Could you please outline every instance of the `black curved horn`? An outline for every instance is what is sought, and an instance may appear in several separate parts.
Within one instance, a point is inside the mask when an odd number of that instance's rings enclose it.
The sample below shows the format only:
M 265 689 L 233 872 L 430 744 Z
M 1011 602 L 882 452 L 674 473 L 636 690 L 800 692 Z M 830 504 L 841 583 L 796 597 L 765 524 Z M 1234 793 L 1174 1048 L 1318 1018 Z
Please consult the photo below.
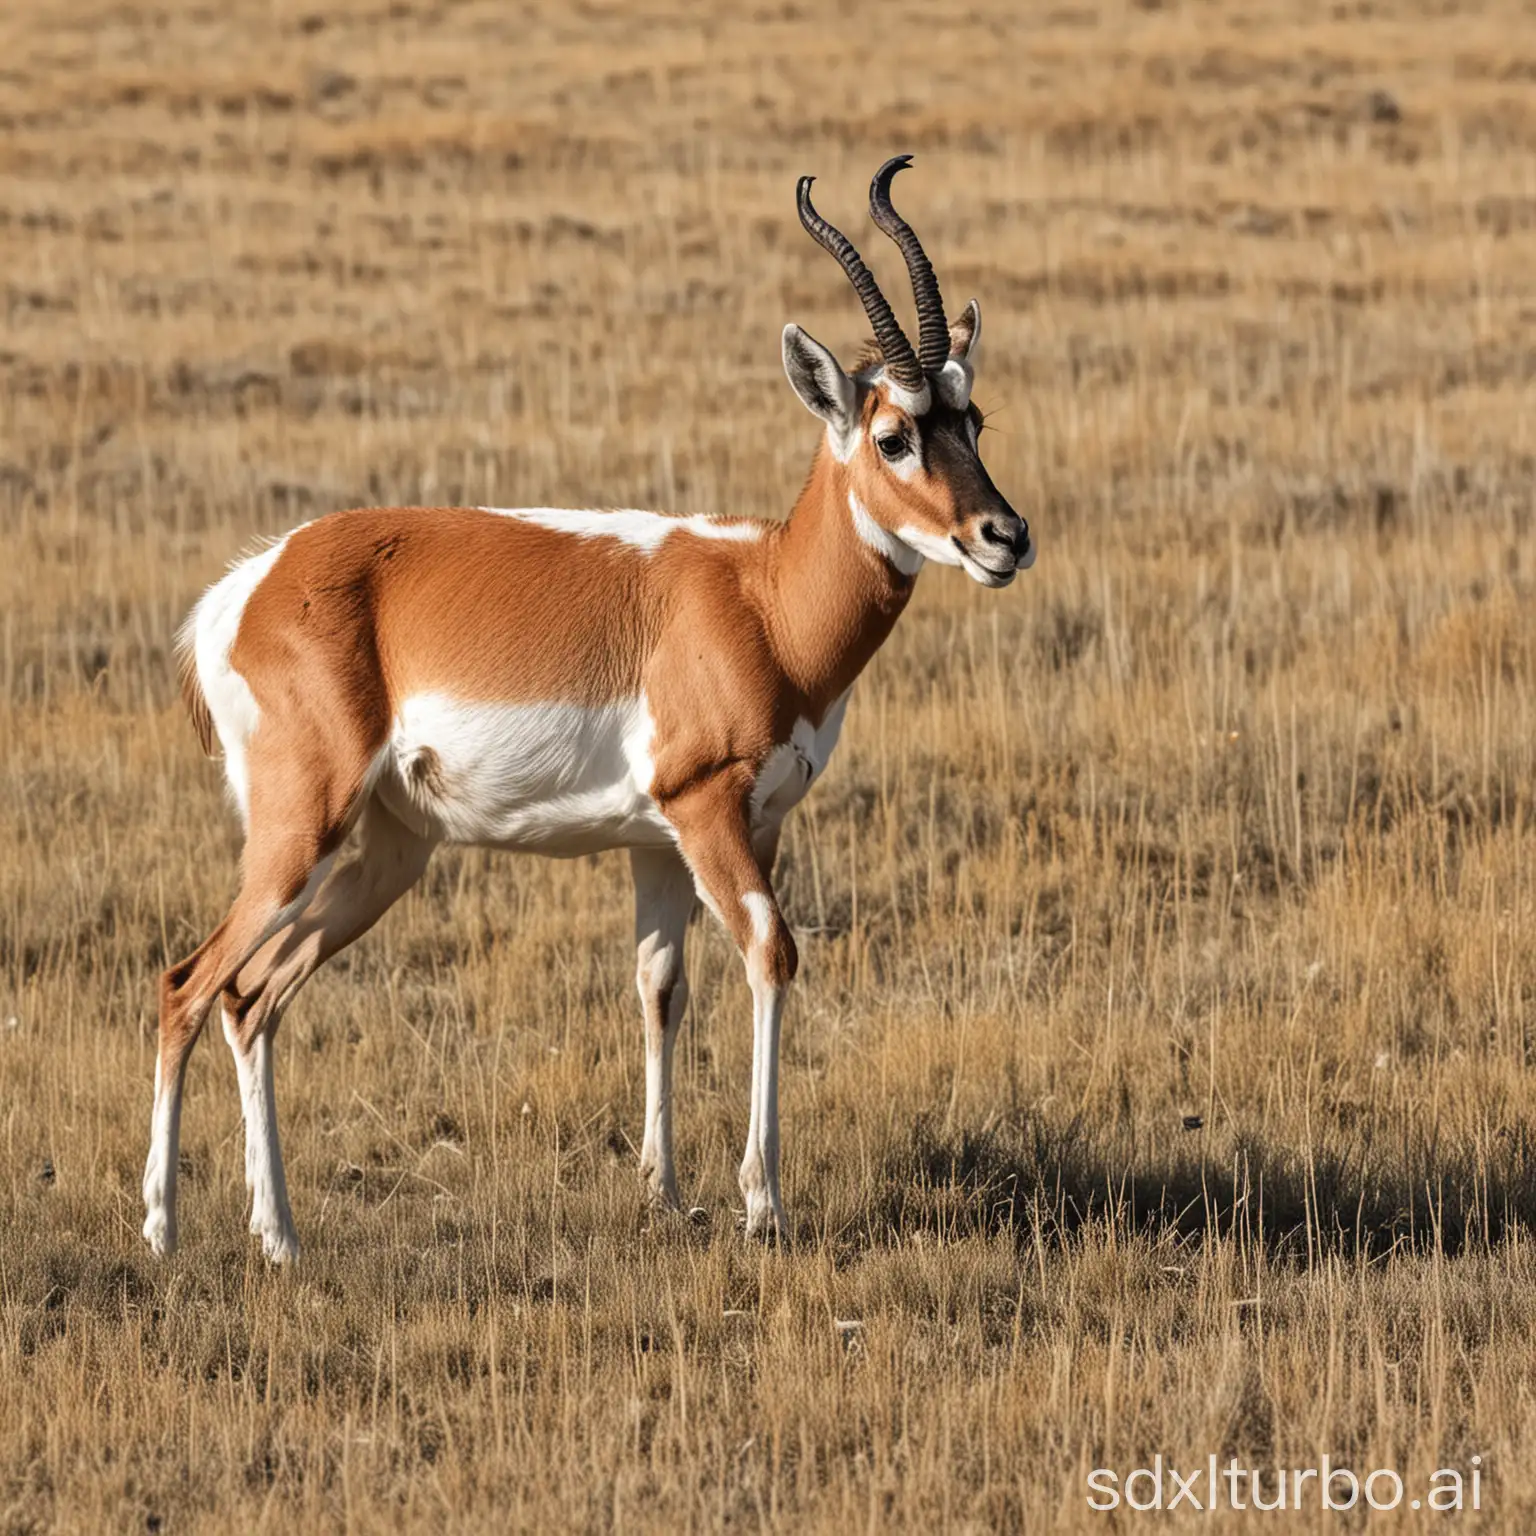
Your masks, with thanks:
M 911 226 L 897 214 L 890 200 L 890 184 L 896 173 L 910 165 L 912 156 L 903 155 L 890 158 L 873 177 L 870 190 L 870 213 L 878 227 L 898 245 L 904 257 L 912 283 L 919 321 L 919 356 L 921 369 L 929 375 L 941 371 L 949 356 L 950 342 L 942 298 L 934 270 Z
M 839 262 L 861 301 L 872 326 L 883 356 L 886 374 L 905 389 L 918 391 L 924 383 L 923 367 L 873 276 L 848 238 L 818 214 L 811 203 L 809 192 L 814 176 L 801 176 L 797 188 L 797 201 L 800 219 L 807 232 Z

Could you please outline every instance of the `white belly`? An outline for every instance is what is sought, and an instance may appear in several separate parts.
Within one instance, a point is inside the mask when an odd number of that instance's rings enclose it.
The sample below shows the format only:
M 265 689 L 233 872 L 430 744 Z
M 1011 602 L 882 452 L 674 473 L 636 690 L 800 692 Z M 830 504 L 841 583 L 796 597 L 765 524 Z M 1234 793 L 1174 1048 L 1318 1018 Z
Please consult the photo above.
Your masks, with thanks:
M 555 703 L 512 705 L 462 702 L 443 695 L 420 695 L 404 700 L 397 716 L 378 790 L 385 803 L 410 826 L 448 841 L 571 856 L 615 847 L 662 844 L 671 841 L 671 829 L 650 797 L 652 723 L 643 697 L 593 707 Z
M 377 792 L 392 812 L 417 832 L 451 842 L 570 856 L 622 847 L 665 845 L 674 841 L 673 829 L 651 797 L 653 723 L 643 695 L 596 707 L 554 703 L 511 705 L 466 702 L 431 693 L 405 699 L 399 710 L 377 781 Z M 834 704 L 819 728 L 798 720 L 790 742 L 775 748 L 759 770 L 751 807 L 755 827 L 777 826 L 820 776 L 838 740 L 848 694 Z

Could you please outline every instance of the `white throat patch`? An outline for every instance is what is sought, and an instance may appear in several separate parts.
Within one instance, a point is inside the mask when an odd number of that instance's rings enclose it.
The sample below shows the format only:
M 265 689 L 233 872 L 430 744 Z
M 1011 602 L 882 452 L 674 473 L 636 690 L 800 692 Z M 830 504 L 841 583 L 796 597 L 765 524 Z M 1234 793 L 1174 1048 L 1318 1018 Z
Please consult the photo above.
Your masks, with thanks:
M 902 574 L 911 577 L 920 571 L 924 563 L 924 556 L 878 524 L 872 517 L 854 492 L 850 491 L 848 498 L 854 529 L 860 540 L 874 550 Z

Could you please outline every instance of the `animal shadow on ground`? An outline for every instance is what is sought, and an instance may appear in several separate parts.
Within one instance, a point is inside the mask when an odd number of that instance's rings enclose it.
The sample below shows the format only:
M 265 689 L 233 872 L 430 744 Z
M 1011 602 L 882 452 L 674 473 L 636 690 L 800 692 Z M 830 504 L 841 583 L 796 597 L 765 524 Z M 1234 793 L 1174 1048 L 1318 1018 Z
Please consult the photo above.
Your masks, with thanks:
M 871 1201 L 859 1247 L 927 1233 L 946 1240 L 1011 1234 L 1021 1248 L 1062 1247 L 1094 1228 L 1180 1245 L 1236 1240 L 1275 1262 L 1304 1262 L 1329 1254 L 1355 1259 L 1437 1251 L 1448 1257 L 1485 1249 L 1536 1225 L 1532 1129 L 1522 1122 L 1502 1129 L 1489 1152 L 1445 1151 L 1426 1141 L 1381 1150 L 1362 1140 L 1308 1150 L 1240 1132 L 1212 1133 L 1195 1119 L 1171 1132 L 1177 1143 L 1129 1153 L 1077 1115 L 1058 1120 L 1019 1110 L 976 1126 L 943 1126 L 923 1115 L 887 1153 L 881 1165 L 882 1191 Z

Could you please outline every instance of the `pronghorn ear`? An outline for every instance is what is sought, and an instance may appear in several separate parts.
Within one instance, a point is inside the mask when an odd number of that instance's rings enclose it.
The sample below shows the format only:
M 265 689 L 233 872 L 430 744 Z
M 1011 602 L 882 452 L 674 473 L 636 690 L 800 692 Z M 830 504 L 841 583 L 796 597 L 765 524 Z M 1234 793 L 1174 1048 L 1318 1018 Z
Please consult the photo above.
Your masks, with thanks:
M 949 357 L 964 362 L 970 361 L 979 343 L 981 332 L 981 321 L 978 301 L 972 299 L 961 314 L 949 324 L 950 350 Z
M 978 302 L 974 298 L 949 326 L 950 349 L 948 358 L 936 378 L 941 397 L 953 408 L 963 410 L 968 406 L 974 378 L 974 355 L 980 339 L 980 314 Z
M 790 324 L 784 328 L 782 342 L 783 360 L 787 376 L 798 397 L 811 412 L 827 422 L 838 433 L 847 435 L 855 423 L 856 391 L 852 380 L 844 371 L 831 352 L 796 325 Z

